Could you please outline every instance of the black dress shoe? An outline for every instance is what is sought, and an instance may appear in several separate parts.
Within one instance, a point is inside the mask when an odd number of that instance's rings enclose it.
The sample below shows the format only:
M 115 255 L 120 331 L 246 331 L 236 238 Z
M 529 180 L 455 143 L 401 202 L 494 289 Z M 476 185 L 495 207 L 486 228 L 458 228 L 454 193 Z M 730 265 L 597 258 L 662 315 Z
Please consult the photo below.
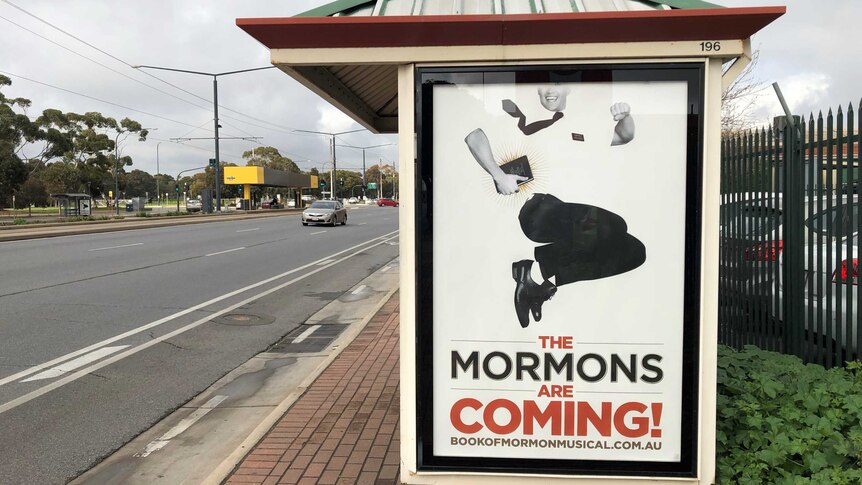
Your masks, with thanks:
M 542 304 L 553 297 L 556 291 L 556 286 L 548 281 L 543 282 L 540 286 L 531 277 L 530 272 L 533 260 L 521 260 L 512 264 L 513 278 L 516 282 L 516 286 L 514 296 L 514 304 L 517 317 L 522 328 L 526 328 L 529 324 L 529 319 L 531 312 L 533 317 L 536 321 L 540 321 L 542 316 L 541 309 Z

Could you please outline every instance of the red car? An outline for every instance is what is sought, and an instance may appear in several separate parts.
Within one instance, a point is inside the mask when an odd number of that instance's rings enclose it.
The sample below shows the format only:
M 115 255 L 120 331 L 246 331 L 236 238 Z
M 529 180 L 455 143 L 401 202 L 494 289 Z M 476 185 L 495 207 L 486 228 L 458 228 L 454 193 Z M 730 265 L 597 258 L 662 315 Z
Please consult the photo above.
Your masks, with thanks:
M 398 207 L 399 205 L 398 201 L 386 198 L 381 198 L 383 199 L 378 199 L 377 204 L 379 207 L 385 206 Z

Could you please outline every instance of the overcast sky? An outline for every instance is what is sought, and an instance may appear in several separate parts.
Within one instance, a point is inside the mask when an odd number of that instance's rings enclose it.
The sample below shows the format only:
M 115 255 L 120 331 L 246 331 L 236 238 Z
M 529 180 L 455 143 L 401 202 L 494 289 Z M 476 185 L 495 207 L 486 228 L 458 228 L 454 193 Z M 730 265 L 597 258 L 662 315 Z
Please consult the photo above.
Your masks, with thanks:
M 209 72 L 221 72 L 269 65 L 269 51 L 235 25 L 236 17 L 287 17 L 326 3 L 322 0 L 175 0 L 149 0 L 145 2 L 124 0 L 9 0 L 30 15 L 0 0 L 0 71 L 12 77 L 13 85 L 4 89 L 6 96 L 31 98 L 33 106 L 29 113 L 34 117 L 47 107 L 76 112 L 97 111 L 116 118 L 132 117 L 147 127 L 158 128 L 144 144 L 129 138 L 121 145 L 123 153 L 134 157 L 134 167 L 156 173 L 157 143 L 161 172 L 175 174 L 181 170 L 202 165 L 213 156 L 212 140 L 197 140 L 180 144 L 169 141 L 175 137 L 212 137 L 212 78 L 151 70 L 152 74 L 197 95 L 197 99 L 125 65 L 146 64 Z M 854 31 L 862 14 L 861 0 L 792 0 L 786 15 L 754 37 L 753 46 L 761 52 L 755 76 L 767 85 L 778 80 L 794 112 L 806 113 L 860 100 L 858 54 Z M 220 136 L 261 137 L 260 144 L 274 146 L 306 169 L 329 160 L 327 136 L 294 134 L 293 130 L 344 131 L 361 127 L 277 69 L 227 76 L 219 79 Z M 241 154 L 257 145 L 251 141 L 222 140 L 221 159 L 244 165 Z M 362 146 L 395 143 L 395 137 L 362 133 L 340 135 L 339 143 Z M 780 112 L 773 90 L 767 89 L 759 100 L 758 115 L 765 121 Z M 361 151 L 347 148 L 338 148 L 339 168 L 361 169 Z M 397 159 L 395 146 L 368 150 L 369 167 L 380 158 L 390 165 Z M 728 7 L 778 5 L 782 3 L 762 0 L 713 0 Z M 48 26 L 41 19 L 112 55 L 116 60 Z M 35 81 L 91 97 L 87 98 L 42 85 Z M 104 67 L 80 56 L 85 56 L 111 69 Z M 10 21 L 36 33 L 23 30 Z

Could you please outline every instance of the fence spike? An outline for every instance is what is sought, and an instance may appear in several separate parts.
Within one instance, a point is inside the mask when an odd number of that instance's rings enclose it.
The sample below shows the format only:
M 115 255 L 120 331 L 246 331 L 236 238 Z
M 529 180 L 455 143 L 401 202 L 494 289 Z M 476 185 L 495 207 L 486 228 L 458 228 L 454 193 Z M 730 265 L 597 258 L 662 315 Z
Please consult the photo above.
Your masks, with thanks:
M 842 114 L 843 113 L 842 108 L 841 104 L 840 106 L 839 104 L 837 112 L 838 114 Z
M 822 120 L 823 119 L 823 115 L 822 110 L 820 110 L 818 116 L 818 120 Z

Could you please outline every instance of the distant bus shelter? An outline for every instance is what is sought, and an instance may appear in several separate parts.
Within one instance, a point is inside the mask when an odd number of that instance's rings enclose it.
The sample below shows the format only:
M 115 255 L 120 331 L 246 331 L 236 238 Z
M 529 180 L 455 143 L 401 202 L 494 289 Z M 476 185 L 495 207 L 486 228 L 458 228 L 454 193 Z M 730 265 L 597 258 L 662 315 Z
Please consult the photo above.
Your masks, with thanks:
M 88 216 L 91 214 L 92 202 L 92 198 L 90 195 L 81 193 L 62 193 L 58 194 L 51 194 L 51 197 L 57 199 L 60 204 L 60 215 L 67 217 L 84 216 Z

